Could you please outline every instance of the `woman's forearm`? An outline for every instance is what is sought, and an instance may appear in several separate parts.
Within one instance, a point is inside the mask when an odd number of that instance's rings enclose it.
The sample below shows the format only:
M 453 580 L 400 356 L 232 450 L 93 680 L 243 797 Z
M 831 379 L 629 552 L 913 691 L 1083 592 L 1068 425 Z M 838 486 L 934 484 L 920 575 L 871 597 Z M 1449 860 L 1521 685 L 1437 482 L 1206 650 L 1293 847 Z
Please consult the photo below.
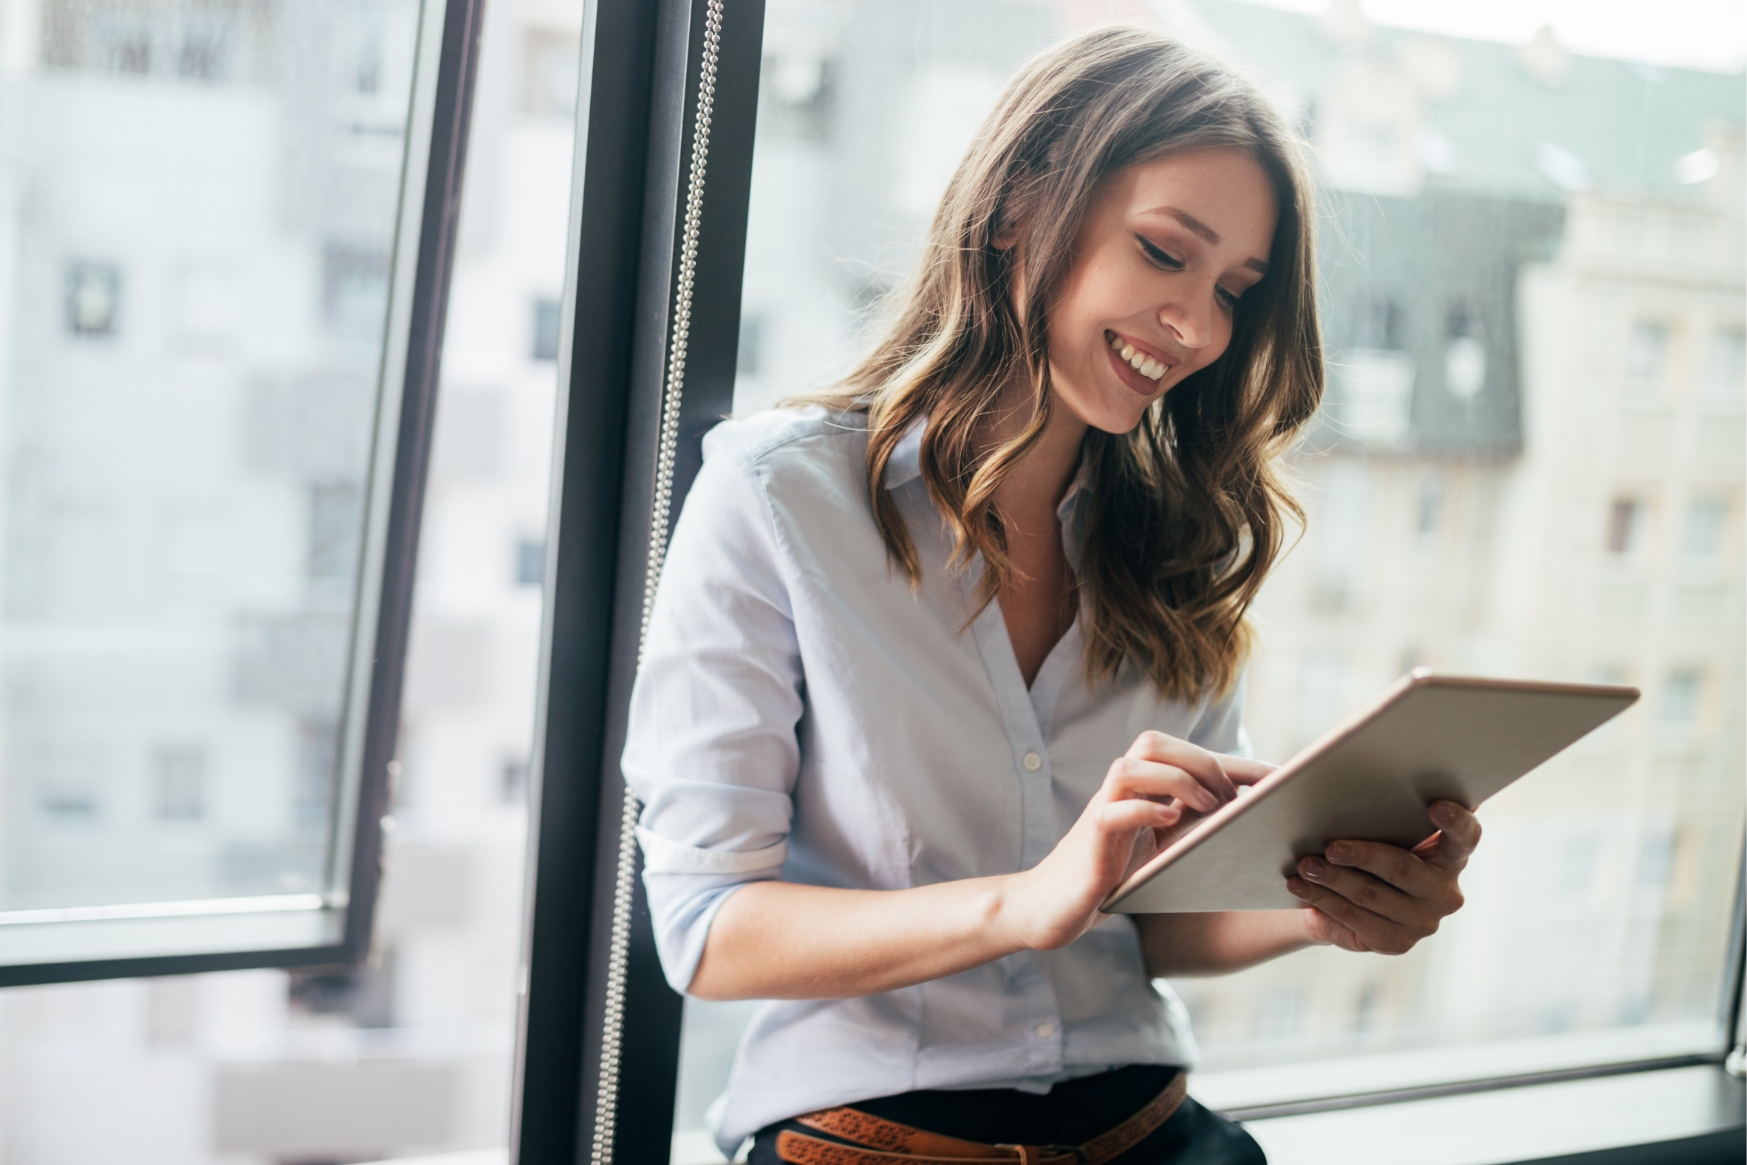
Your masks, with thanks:
M 732 894 L 717 912 L 689 992 L 703 999 L 814 999 L 855 997 L 893 990 L 974 968 L 1025 948 L 1011 917 L 1008 877 L 987 877 L 894 891 L 845 890 L 774 881 L 750 883 Z
M 1311 911 L 1302 910 L 1137 915 L 1147 972 L 1154 977 L 1210 975 L 1236 971 L 1315 944 L 1306 924 Z

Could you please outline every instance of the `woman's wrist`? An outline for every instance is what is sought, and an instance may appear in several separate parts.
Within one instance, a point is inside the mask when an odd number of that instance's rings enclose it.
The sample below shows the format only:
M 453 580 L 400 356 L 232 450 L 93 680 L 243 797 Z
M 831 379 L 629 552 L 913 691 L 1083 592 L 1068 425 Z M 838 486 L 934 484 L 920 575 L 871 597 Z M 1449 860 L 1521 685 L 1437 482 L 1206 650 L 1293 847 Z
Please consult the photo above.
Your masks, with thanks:
M 1033 949 L 1028 932 L 1030 912 L 1024 906 L 1026 873 L 997 875 L 984 879 L 986 889 L 977 899 L 978 916 L 976 920 L 979 930 L 1004 954 Z

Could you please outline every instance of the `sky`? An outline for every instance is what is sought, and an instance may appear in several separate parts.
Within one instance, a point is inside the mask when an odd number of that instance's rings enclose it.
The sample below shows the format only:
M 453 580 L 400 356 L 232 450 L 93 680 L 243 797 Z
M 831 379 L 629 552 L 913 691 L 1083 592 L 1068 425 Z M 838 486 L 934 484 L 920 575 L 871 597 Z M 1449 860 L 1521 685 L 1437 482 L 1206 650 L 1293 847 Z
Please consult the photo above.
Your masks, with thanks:
M 1360 0 L 1360 6 L 1372 23 L 1465 37 L 1524 44 L 1542 25 L 1550 25 L 1558 42 L 1580 54 L 1637 60 L 1655 64 L 1735 72 L 1747 65 L 1747 0 Z M 1330 0 L 1254 0 L 1276 8 L 1312 13 L 1324 11 Z

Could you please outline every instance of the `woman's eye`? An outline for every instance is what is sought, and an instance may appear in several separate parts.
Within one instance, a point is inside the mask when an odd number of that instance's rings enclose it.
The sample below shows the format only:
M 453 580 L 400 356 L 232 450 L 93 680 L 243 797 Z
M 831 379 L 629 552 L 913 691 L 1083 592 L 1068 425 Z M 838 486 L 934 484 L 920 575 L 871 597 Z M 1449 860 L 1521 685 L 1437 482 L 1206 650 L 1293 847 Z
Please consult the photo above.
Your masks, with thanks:
M 1148 259 L 1157 265 L 1171 271 L 1181 271 L 1184 266 L 1183 262 L 1171 256 L 1147 239 L 1143 237 L 1137 236 L 1139 242 Z
M 1229 308 L 1236 309 L 1241 301 L 1241 295 L 1230 291 L 1222 287 L 1218 287 L 1215 292 L 1219 297 Z

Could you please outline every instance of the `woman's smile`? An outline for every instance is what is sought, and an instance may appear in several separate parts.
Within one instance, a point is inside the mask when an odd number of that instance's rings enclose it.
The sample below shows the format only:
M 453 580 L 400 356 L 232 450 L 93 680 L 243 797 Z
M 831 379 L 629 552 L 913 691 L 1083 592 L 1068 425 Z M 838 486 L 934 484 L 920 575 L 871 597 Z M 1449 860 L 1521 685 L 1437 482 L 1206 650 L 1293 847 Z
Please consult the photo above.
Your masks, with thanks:
M 1106 329 L 1104 336 L 1113 367 L 1125 384 L 1144 396 L 1151 397 L 1158 392 L 1166 376 L 1178 362 L 1168 355 L 1125 335 Z

